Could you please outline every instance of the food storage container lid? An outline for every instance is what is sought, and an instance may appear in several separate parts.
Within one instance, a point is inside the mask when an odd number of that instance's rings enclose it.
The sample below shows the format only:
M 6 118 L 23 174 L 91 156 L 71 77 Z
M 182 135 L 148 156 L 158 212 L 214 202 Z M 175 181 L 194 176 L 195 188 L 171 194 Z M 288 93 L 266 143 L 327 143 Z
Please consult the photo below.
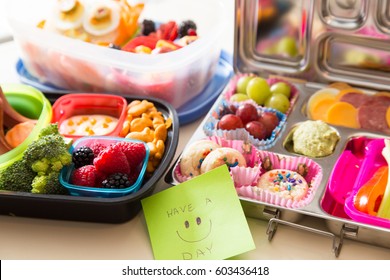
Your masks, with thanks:
M 317 83 L 344 82 L 354 86 L 373 89 L 386 90 L 390 89 L 390 29 L 390 1 L 344 0 L 319 0 L 315 1 L 301 0 L 295 1 L 235 0 L 235 21 L 234 66 L 236 72 L 247 73 L 256 73 L 263 76 L 274 75 L 301 79 Z

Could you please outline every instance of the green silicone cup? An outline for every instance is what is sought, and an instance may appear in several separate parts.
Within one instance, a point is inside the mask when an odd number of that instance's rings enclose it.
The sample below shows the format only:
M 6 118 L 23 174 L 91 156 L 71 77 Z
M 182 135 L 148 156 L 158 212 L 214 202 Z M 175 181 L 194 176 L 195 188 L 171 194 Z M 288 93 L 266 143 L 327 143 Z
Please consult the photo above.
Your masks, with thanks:
M 52 116 L 52 109 L 51 104 L 48 99 L 44 96 L 42 92 L 30 86 L 19 84 L 5 84 L 1 86 L 7 100 L 16 111 L 25 116 L 32 119 L 37 119 L 36 125 L 30 134 L 20 145 L 4 154 L 0 155 L 0 170 L 2 170 L 10 165 L 17 160 L 21 159 L 28 145 L 37 138 L 41 129 L 50 123 Z

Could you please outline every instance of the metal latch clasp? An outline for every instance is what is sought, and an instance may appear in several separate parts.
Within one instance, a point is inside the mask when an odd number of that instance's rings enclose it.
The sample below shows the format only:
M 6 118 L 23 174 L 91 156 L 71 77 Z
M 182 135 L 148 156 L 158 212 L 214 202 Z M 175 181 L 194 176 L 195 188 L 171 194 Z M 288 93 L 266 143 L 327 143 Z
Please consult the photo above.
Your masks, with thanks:
M 325 236 L 332 238 L 332 250 L 337 258 L 341 251 L 344 239 L 345 236 L 356 237 L 358 233 L 358 227 L 354 225 L 347 224 L 343 224 L 342 228 L 341 228 L 339 236 L 336 235 L 330 232 L 325 231 L 306 226 L 286 221 L 280 219 L 276 217 L 269 219 L 267 230 L 266 232 L 268 236 L 268 240 L 271 241 L 273 238 L 276 232 L 278 224 L 281 224 L 289 226 L 293 228 L 307 231 L 313 233 Z

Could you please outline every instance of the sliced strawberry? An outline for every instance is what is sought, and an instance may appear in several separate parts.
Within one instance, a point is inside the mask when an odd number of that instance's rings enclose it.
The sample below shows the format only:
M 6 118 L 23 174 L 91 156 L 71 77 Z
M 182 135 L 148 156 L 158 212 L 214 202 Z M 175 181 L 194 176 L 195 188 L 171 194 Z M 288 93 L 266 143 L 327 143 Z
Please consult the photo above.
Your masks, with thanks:
M 94 164 L 98 172 L 105 173 L 105 174 L 120 173 L 130 174 L 130 167 L 127 159 L 125 154 L 119 148 L 114 145 L 112 145 L 103 150 L 99 154 L 94 160 Z
M 91 165 L 86 165 L 81 167 L 74 170 L 71 177 L 71 183 L 75 185 L 82 186 L 91 187 L 95 187 L 97 174 L 95 166 Z
M 160 39 L 173 41 L 177 38 L 178 34 L 178 27 L 175 21 L 170 21 L 168 22 L 160 25 L 159 30 L 156 32 L 158 36 L 156 36 Z
M 126 45 L 121 48 L 121 50 L 129 52 L 135 52 L 135 48 L 138 46 L 142 45 L 147 47 L 151 49 L 154 49 L 158 40 L 158 38 L 150 36 L 139 36 L 130 40 Z

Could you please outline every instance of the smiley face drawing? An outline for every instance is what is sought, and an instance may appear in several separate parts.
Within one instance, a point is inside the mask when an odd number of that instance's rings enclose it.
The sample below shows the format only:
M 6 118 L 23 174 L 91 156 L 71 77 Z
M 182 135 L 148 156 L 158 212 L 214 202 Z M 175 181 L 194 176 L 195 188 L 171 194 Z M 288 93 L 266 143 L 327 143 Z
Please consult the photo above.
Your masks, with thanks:
M 212 227 L 212 222 L 211 220 L 205 221 L 207 222 L 202 221 L 201 217 L 197 216 L 199 217 L 196 217 L 191 220 L 185 220 L 183 226 L 185 227 L 180 229 L 176 230 L 176 232 L 179 238 L 185 242 L 190 243 L 194 243 L 199 242 L 205 239 L 210 235 Z

